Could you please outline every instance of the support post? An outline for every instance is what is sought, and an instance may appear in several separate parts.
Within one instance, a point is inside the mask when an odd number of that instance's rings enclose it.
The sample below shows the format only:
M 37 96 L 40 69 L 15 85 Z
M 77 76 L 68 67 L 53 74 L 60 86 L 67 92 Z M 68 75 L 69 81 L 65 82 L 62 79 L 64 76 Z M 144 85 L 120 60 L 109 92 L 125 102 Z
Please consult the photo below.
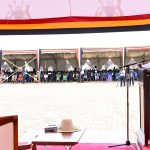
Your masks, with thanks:
M 122 59 L 121 63 L 123 63 L 120 65 L 124 66 L 126 63 L 126 48 L 124 46 L 122 49 Z
M 82 64 L 82 56 L 83 52 L 82 48 L 77 48 L 76 51 L 76 57 L 78 62 L 79 74 L 79 79 L 80 77 L 79 81 L 81 82 L 81 78 Z
M 39 49 L 36 50 L 36 56 L 37 64 L 37 68 L 38 82 L 42 81 L 41 80 L 41 74 L 40 70 L 41 62 L 41 50 Z

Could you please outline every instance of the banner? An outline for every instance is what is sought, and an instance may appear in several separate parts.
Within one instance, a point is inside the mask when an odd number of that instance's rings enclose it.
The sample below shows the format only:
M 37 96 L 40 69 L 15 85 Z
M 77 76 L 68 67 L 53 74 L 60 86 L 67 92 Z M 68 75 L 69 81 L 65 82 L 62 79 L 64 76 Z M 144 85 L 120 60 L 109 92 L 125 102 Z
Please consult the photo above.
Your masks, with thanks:
M 149 28 L 150 22 L 150 10 L 149 8 L 150 4 L 149 0 L 142 1 L 144 0 L 138 0 L 134 1 L 128 0 L 43 0 L 38 0 L 38 2 L 34 0 L 27 1 L 25 0 L 3 0 L 0 6 L 0 28 L 1 34 L 19 34 L 9 31 L 18 31 L 16 32 L 22 31 L 22 34 L 28 34 L 23 30 L 28 30 L 33 33 L 37 31 L 41 33 L 48 33 L 44 29 L 49 29 L 54 30 L 53 33 L 55 33 L 55 29 L 61 29 L 65 30 L 65 29 L 102 28 L 112 28 L 116 27 L 125 28 L 125 30 L 130 30 L 124 27 L 133 27 L 133 26 L 142 28 L 143 25 Z M 39 7 L 43 11 L 39 11 Z
M 136 0 L 136 2 L 131 0 L 43 0 L 37 0 L 39 1 L 33 0 L 28 1 L 24 0 L 4 0 L 1 2 L 0 9 L 0 19 L 11 20 L 23 20 L 30 19 L 51 18 L 56 18 L 73 16 L 92 17 L 98 16 L 100 17 L 121 16 L 128 16 L 137 15 L 150 14 L 150 10 L 149 8 L 150 4 L 150 0 Z M 39 11 L 39 7 L 42 10 L 44 11 Z

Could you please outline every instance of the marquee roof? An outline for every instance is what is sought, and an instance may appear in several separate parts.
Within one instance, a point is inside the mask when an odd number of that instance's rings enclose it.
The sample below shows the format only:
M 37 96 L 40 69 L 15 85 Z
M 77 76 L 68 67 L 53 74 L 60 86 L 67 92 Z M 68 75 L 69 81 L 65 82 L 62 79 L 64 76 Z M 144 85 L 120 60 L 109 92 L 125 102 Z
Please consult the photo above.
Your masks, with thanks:
M 22 0 L 3 0 L 0 6 L 0 28 L 1 34 L 17 34 L 21 33 L 25 34 L 32 33 L 51 33 L 47 31 L 51 31 L 53 33 L 67 33 L 73 32 L 77 33 L 86 32 L 112 31 L 119 30 L 117 31 L 130 30 L 145 30 L 149 29 L 150 21 L 150 11 L 149 7 L 150 5 L 150 1 L 136 0 L 137 1 L 125 0 L 65 0 L 32 0 L 28 1 Z

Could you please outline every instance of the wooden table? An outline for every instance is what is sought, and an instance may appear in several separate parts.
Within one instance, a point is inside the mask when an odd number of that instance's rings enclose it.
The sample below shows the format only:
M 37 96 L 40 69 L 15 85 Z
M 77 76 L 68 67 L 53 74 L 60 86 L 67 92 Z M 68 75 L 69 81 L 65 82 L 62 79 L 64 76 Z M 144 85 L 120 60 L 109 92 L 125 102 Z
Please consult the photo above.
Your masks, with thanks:
M 46 133 L 43 130 L 43 133 L 39 134 L 32 142 L 33 145 L 32 150 L 37 150 L 36 146 L 39 145 L 43 145 L 45 148 L 47 150 L 47 147 L 45 146 L 52 145 L 61 146 L 65 146 L 67 150 L 70 150 L 74 145 L 78 144 L 79 141 L 84 133 L 85 129 L 83 129 L 77 132 L 69 133 L 50 132 Z
M 31 143 L 23 143 L 18 145 L 18 150 L 26 150 L 31 148 Z

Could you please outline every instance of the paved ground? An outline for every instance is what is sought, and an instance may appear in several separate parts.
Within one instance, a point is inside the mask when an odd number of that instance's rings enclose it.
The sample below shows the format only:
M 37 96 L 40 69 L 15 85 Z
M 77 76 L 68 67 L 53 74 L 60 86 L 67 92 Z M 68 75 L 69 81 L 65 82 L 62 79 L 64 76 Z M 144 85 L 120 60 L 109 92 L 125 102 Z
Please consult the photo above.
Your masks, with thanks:
M 19 117 L 19 137 L 21 137 L 28 132 L 35 131 L 42 129 L 49 124 L 54 123 L 59 124 L 63 118 L 72 118 L 74 123 L 78 126 L 85 127 L 90 131 L 108 131 L 119 132 L 121 131 L 126 132 L 126 87 L 117 87 L 117 82 L 94 82 L 90 83 L 44 83 L 22 84 L 0 84 L 0 91 L 1 95 L 0 102 L 0 115 L 10 115 L 17 114 Z M 138 84 L 136 83 L 134 87 L 129 87 L 130 116 L 130 137 L 132 141 L 134 137 L 134 133 L 137 129 L 139 124 L 139 104 L 138 106 L 139 99 Z

